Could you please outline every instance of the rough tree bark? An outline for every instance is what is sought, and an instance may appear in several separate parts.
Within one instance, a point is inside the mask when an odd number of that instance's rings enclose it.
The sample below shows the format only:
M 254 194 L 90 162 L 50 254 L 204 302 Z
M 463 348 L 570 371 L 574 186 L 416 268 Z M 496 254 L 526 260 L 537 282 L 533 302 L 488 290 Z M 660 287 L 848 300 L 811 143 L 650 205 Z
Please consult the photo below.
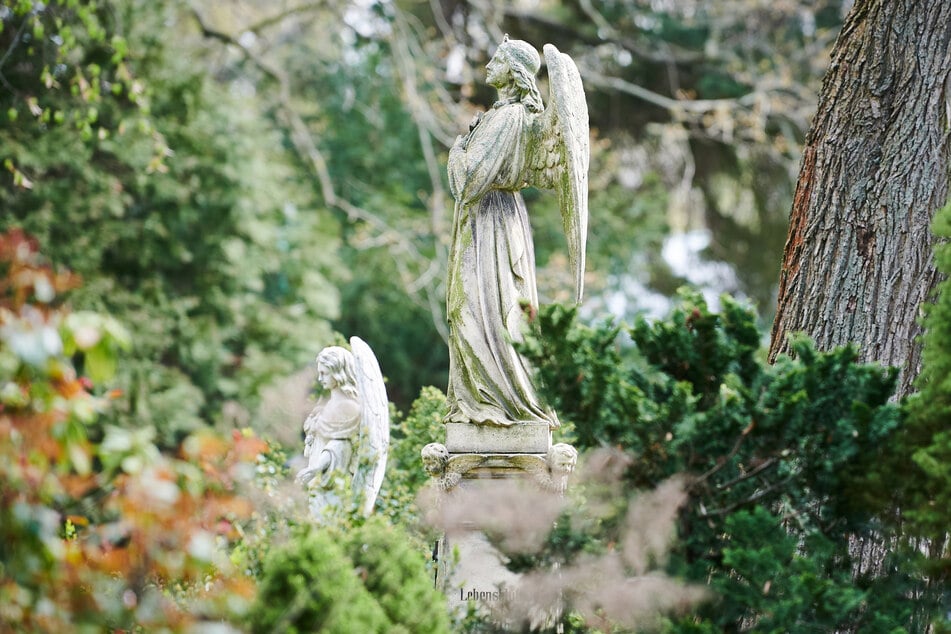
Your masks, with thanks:
M 928 298 L 938 279 L 932 260 L 930 222 L 935 211 L 947 204 L 949 187 L 949 120 L 951 116 L 951 3 L 947 0 L 857 0 L 834 46 L 831 64 L 820 92 L 818 111 L 803 152 L 782 267 L 777 312 L 772 331 L 770 361 L 787 349 L 787 334 L 802 331 L 814 338 L 820 350 L 852 342 L 858 346 L 862 359 L 900 367 L 899 394 L 907 394 L 920 369 L 920 304 Z

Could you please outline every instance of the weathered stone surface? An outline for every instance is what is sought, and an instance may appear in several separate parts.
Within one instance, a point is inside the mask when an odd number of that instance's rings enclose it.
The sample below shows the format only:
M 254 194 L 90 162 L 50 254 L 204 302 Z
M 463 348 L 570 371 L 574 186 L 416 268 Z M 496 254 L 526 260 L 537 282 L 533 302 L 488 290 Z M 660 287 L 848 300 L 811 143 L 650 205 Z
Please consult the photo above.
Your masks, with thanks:
M 442 444 L 432 443 L 421 451 L 436 494 L 428 511 L 446 531 L 437 544 L 437 585 L 446 592 L 450 607 L 462 614 L 468 601 L 475 601 L 479 610 L 501 619 L 497 624 L 506 625 L 509 611 L 528 597 L 519 597 L 521 576 L 506 570 L 506 556 L 487 540 L 484 531 L 488 529 L 516 552 L 530 551 L 539 547 L 566 503 L 564 495 L 568 477 L 576 465 L 578 451 L 563 442 L 552 446 L 547 454 L 450 454 Z M 556 614 L 546 609 L 531 613 L 532 624 L 539 627 L 552 622 Z
M 505 38 L 487 66 L 487 83 L 498 90 L 499 101 L 472 122 L 467 134 L 459 136 L 451 149 L 448 162 L 449 185 L 455 202 L 447 281 L 447 307 L 450 359 L 447 423 L 517 427 L 542 423 L 553 429 L 560 425 L 555 413 L 540 401 L 533 385 L 532 370 L 515 348 L 528 318 L 538 308 L 534 248 L 528 214 L 520 189 L 531 186 L 558 190 L 578 302 L 582 294 L 588 214 L 588 185 L 589 139 L 587 106 L 580 76 L 573 61 L 550 44 L 544 47 L 551 89 L 548 107 L 544 106 L 534 78 L 540 67 L 540 55 L 530 43 Z M 450 451 L 547 451 L 548 446 L 475 446 L 454 437 L 447 442 Z
M 547 423 L 527 423 L 505 427 L 448 422 L 446 426 L 446 447 L 450 453 L 535 453 L 546 454 L 551 446 L 551 433 Z
M 568 478 L 576 466 L 578 453 L 574 447 L 565 443 L 559 443 L 551 446 L 546 454 L 536 453 L 472 453 L 450 454 L 444 445 L 437 443 L 430 443 L 421 450 L 424 465 L 438 492 L 449 493 L 464 480 L 505 479 L 532 479 L 540 490 L 559 493 L 565 492 Z
M 505 602 L 516 601 L 518 597 L 514 590 L 518 585 L 521 575 L 506 569 L 507 558 L 496 549 L 481 532 L 475 531 L 443 538 L 439 544 L 447 556 L 452 552 L 457 559 L 456 565 L 444 567 L 444 573 L 448 577 L 443 580 L 450 609 L 464 615 L 468 601 L 475 601 L 489 608 L 498 607 Z

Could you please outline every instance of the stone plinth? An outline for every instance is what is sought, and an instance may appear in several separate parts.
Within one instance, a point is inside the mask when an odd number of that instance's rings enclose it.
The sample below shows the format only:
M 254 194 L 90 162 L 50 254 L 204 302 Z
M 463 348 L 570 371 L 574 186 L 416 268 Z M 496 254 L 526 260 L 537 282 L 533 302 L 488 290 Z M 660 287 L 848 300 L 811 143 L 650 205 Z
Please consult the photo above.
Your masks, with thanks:
M 537 491 L 538 496 L 562 495 L 577 458 L 577 451 L 563 443 L 552 445 L 548 424 L 519 424 L 508 427 L 477 425 L 469 423 L 447 423 L 447 444 L 431 443 L 422 449 L 422 459 L 435 493 L 435 508 L 443 512 L 454 500 L 461 501 L 462 519 L 451 520 L 459 509 L 443 516 L 447 530 L 435 547 L 438 555 L 436 585 L 446 593 L 450 608 L 463 614 L 469 601 L 475 601 L 479 609 L 498 614 L 495 610 L 522 600 L 517 593 L 520 576 L 505 567 L 506 557 L 492 546 L 480 529 L 482 521 L 466 519 L 469 512 L 493 513 L 492 509 L 519 508 L 521 504 L 518 497 L 508 500 L 513 491 L 509 485 L 515 482 L 525 482 L 529 491 Z M 480 501 L 493 500 L 483 511 L 479 511 Z M 540 614 L 538 623 L 548 622 L 550 615 Z M 500 495 L 505 498 L 498 507 Z
M 519 454 L 546 454 L 551 446 L 551 432 L 548 423 L 523 423 L 505 427 L 490 425 L 479 425 L 470 423 L 446 422 L 446 448 L 452 454 L 478 453 Z

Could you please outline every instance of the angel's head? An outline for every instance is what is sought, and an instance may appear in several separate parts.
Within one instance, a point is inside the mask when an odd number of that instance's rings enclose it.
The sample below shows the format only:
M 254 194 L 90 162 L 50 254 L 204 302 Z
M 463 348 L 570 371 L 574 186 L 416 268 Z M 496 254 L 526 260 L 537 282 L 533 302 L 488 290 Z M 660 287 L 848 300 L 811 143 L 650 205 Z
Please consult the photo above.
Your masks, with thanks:
M 332 346 L 323 349 L 316 358 L 318 380 L 325 389 L 331 390 L 338 388 L 348 397 L 357 398 L 356 382 L 352 352 L 337 346 Z
M 425 470 L 432 477 L 437 477 L 445 471 L 448 463 L 449 453 L 445 446 L 439 443 L 430 443 L 422 448 L 421 455 Z
M 533 112 L 541 112 L 544 107 L 534 78 L 540 67 L 540 56 L 533 46 L 523 40 L 511 40 L 506 34 L 488 65 L 486 82 L 500 91 L 512 90 L 515 96 Z
M 553 474 L 564 475 L 570 474 L 574 470 L 578 457 L 578 451 L 573 447 L 565 443 L 558 443 L 551 446 L 548 452 L 547 461 L 550 468 Z

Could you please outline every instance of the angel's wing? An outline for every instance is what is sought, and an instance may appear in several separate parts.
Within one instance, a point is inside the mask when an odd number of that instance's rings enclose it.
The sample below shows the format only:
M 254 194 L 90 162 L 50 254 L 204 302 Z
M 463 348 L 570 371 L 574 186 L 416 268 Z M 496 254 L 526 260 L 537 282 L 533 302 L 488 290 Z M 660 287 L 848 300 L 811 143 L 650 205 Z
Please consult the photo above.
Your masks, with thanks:
M 357 451 L 359 452 L 357 466 L 353 481 L 353 490 L 359 501 L 361 514 L 368 517 L 372 512 L 375 501 L 383 481 L 389 445 L 389 407 L 383 377 L 377 360 L 372 350 L 361 338 L 355 336 L 350 339 L 361 406 L 361 426 Z
M 561 53 L 553 44 L 545 44 L 544 53 L 549 75 L 550 93 L 549 103 L 544 113 L 538 118 L 534 134 L 534 149 L 529 160 L 530 175 L 529 184 L 558 191 L 564 228 L 567 240 L 570 263 L 575 273 L 576 283 L 575 299 L 579 304 L 582 298 L 588 216 L 589 125 L 587 108 L 583 86 L 577 67 L 569 56 Z

